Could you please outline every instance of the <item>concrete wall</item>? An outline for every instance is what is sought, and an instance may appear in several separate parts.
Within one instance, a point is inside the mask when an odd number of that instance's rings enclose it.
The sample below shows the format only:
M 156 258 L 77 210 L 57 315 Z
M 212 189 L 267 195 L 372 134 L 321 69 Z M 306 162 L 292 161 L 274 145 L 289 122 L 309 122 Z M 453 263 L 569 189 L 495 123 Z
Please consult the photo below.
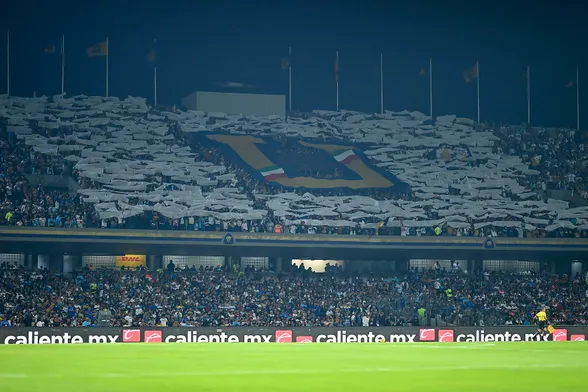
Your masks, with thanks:
M 282 95 L 254 94 L 228 93 L 208 92 L 198 91 L 182 99 L 182 104 L 186 109 L 207 112 L 217 112 L 229 114 L 235 114 L 252 115 L 262 117 L 273 115 L 285 117 L 286 113 L 286 97 Z

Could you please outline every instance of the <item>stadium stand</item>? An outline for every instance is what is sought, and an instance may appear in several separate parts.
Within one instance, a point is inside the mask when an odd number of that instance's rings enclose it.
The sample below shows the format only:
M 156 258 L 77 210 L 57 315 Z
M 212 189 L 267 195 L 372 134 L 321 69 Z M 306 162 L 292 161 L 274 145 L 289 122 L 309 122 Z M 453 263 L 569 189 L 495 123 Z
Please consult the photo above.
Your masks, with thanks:
M 402 326 L 446 322 L 453 326 L 529 325 L 536 310 L 545 303 L 549 306 L 551 321 L 560 325 L 586 325 L 588 318 L 588 295 L 583 276 L 572 277 L 530 273 L 486 273 L 473 275 L 461 270 L 413 270 L 404 276 L 378 277 L 350 277 L 337 270 L 318 275 L 299 267 L 282 276 L 252 269 L 241 272 L 212 269 L 149 272 L 84 269 L 69 277 L 37 270 L 9 269 L 4 265 L 0 273 L 0 326 L 62 327 L 67 326 L 270 326 L 274 327 L 297 326 Z M 426 310 L 425 316 L 418 319 L 419 308 Z
M 587 156 L 585 150 L 588 135 L 584 132 L 571 129 L 550 129 L 546 128 L 521 126 L 517 127 L 511 126 L 499 126 L 496 133 L 500 138 L 499 149 L 510 155 L 516 155 L 521 157 L 523 161 L 541 173 L 539 177 L 529 185 L 539 191 L 544 191 L 549 189 L 568 190 L 573 194 L 578 194 L 585 200 L 588 196 L 586 189 L 587 180 L 586 175 L 586 160 Z
M 420 236 L 425 235 L 540 237 L 587 237 L 587 208 L 549 197 L 550 188 L 569 190 L 586 198 L 583 135 L 579 132 L 528 127 L 485 127 L 476 125 L 470 120 L 447 115 L 433 121 L 419 112 L 387 112 L 383 115 L 317 111 L 284 119 L 276 117 L 260 118 L 197 112 L 157 112 L 147 106 L 144 99 L 130 97 L 126 99 L 95 97 L 10 98 L 0 97 L 2 188 L 1 223 L 6 225 L 191 230 Z M 67 176 L 71 173 L 82 187 L 75 194 L 28 185 L 23 174 L 50 174 Z
M 218 113 L 154 111 L 140 98 L 71 97 L 16 98 L 0 97 L 0 224 L 15 226 L 306 233 L 370 235 L 431 236 L 587 237 L 587 208 L 549 197 L 549 190 L 567 190 L 586 200 L 583 132 L 507 126 L 477 126 L 470 120 L 445 115 L 433 121 L 419 112 L 404 112 L 373 115 L 351 112 L 317 112 L 294 115 L 287 119 L 234 116 Z M 215 268 L 156 271 L 79 270 L 69 276 L 43 270 L 30 271 L 2 264 L 0 274 L 0 326 L 64 327 L 69 326 L 248 326 L 475 325 L 528 325 L 536 308 L 547 304 L 554 324 L 587 324 L 588 298 L 583 277 L 531 272 L 466 272 L 454 262 L 451 272 L 436 268 L 382 277 L 360 277 L 330 266 L 323 275 L 299 267 L 281 274 L 249 268 L 242 272 Z M 55 189 L 34 178 L 57 176 L 76 179 L 79 189 Z M 418 318 L 418 309 L 426 309 L 427 321 Z

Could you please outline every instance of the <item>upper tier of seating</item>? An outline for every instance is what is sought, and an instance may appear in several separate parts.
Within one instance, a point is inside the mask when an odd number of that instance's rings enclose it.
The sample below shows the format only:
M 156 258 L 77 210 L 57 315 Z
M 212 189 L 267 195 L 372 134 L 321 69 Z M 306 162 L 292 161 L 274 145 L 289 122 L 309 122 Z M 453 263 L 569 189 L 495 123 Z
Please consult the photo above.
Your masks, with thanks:
M 547 198 L 548 188 L 568 189 L 585 196 L 584 133 L 528 127 L 486 127 L 455 116 L 440 116 L 433 121 L 419 112 L 374 114 L 317 111 L 285 118 L 259 118 L 219 113 L 185 112 L 156 112 L 140 98 L 125 99 L 96 97 L 9 98 L 0 96 L 2 191 L 2 222 L 14 225 L 54 225 L 176 229 L 269 231 L 352 234 L 408 235 L 547 236 L 586 236 L 588 207 L 570 207 L 569 202 Z M 76 195 L 28 186 L 22 173 L 55 174 L 72 173 L 82 187 Z

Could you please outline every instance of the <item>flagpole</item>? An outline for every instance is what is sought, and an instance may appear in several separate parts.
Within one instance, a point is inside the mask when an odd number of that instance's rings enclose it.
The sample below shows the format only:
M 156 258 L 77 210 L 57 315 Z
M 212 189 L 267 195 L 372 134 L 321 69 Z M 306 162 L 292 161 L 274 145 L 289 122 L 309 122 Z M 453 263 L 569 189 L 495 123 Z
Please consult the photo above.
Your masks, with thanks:
M 432 63 L 432 58 L 430 58 L 429 65 L 429 97 L 430 109 L 430 113 L 431 121 L 433 118 L 433 82 Z
M 531 78 L 530 71 L 530 65 L 528 65 L 527 68 L 527 123 L 530 124 L 531 122 L 531 87 L 530 76 Z
M 480 78 L 479 61 L 477 61 L 476 64 L 477 78 L 476 76 L 477 84 L 477 119 L 478 125 L 480 122 Z
M 380 72 L 380 88 L 381 108 L 381 114 L 384 114 L 384 96 L 383 77 L 383 55 L 381 52 Z
M 157 66 L 155 66 L 154 69 L 154 105 L 156 108 L 157 104 Z
M 156 39 L 154 39 L 154 42 L 152 51 L 156 51 L 154 53 L 153 52 L 155 64 L 154 62 L 154 107 L 158 106 L 157 105 L 157 58 Z
M 109 95 L 109 39 L 107 36 L 106 43 L 106 97 L 110 96 Z
M 62 59 L 61 70 L 61 94 L 63 98 L 64 92 L 64 85 L 65 65 L 65 54 L 64 39 L 64 35 L 62 35 L 61 55 Z
M 339 70 L 339 54 L 337 50 L 336 53 L 336 60 L 337 64 L 336 75 L 336 110 L 339 111 L 339 78 L 338 74 Z
M 291 56 L 292 50 L 291 52 L 291 47 L 289 47 L 288 70 L 289 76 L 289 110 L 290 114 L 292 111 L 292 80 L 291 61 Z
M 9 31 L 7 31 L 7 95 L 10 96 L 10 38 Z
M 576 73 L 576 100 L 577 120 L 577 128 L 579 131 L 580 127 L 580 117 L 579 92 L 579 69 L 577 66 Z

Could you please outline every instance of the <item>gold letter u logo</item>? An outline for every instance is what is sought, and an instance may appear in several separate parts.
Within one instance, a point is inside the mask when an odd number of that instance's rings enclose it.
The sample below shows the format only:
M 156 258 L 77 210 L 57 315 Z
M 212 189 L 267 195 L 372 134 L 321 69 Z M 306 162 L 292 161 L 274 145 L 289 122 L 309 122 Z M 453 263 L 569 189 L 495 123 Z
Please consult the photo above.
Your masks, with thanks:
M 267 180 L 278 183 L 286 187 L 316 189 L 349 188 L 353 189 L 374 188 L 389 188 L 394 185 L 390 180 L 371 168 L 361 159 L 356 159 L 352 146 L 347 146 L 311 143 L 299 141 L 301 145 L 322 150 L 330 154 L 340 163 L 357 174 L 361 179 L 357 180 L 335 179 L 323 179 L 311 177 L 289 177 L 258 148 L 257 144 L 266 144 L 260 137 L 236 135 L 212 134 L 207 136 L 208 139 L 227 145 L 250 167 L 262 173 Z

